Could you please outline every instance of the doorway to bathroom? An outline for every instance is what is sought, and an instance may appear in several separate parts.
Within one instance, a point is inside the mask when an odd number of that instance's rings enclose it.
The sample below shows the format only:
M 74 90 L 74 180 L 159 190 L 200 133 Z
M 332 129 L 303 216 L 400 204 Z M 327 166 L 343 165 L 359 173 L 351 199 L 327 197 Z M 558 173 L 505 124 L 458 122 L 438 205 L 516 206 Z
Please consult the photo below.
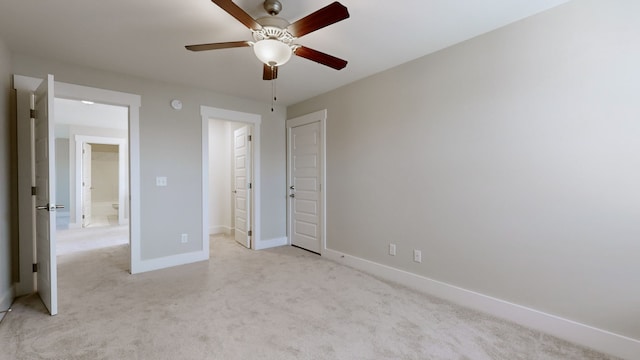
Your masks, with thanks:
M 80 148 L 77 152 L 80 156 L 80 165 L 76 172 L 76 180 L 79 203 L 78 207 L 81 211 L 81 223 L 83 228 L 104 226 L 123 225 L 127 222 L 125 210 L 126 206 L 120 208 L 120 204 L 125 202 L 125 196 L 127 187 L 126 166 L 126 148 L 123 140 L 115 138 L 82 137 L 76 137 L 76 146 Z
M 67 210 L 57 213 L 57 241 L 56 251 L 59 255 L 120 245 L 129 244 L 129 224 L 128 123 L 128 111 L 127 107 L 56 98 L 55 132 L 56 136 L 56 189 L 57 201 L 64 204 Z

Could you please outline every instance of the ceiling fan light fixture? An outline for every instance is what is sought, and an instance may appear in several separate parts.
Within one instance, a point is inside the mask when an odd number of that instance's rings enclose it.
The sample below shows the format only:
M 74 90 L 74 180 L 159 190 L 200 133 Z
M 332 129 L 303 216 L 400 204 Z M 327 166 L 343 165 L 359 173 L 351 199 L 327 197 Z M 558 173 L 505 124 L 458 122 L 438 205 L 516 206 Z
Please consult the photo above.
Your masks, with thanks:
M 292 48 L 283 42 L 275 39 L 263 39 L 253 43 L 253 49 L 256 56 L 263 63 L 270 66 L 280 66 L 288 62 L 292 55 Z

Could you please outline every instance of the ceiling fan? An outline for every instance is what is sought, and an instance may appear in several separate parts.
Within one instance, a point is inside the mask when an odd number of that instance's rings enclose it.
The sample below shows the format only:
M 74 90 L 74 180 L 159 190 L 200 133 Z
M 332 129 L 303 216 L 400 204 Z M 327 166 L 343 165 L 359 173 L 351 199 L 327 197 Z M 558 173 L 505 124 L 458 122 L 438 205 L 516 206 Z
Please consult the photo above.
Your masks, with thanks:
M 263 80 L 273 80 L 277 78 L 278 67 L 284 64 L 291 58 L 292 54 L 311 60 L 326 66 L 339 70 L 347 66 L 347 61 L 304 46 L 294 43 L 298 38 L 327 26 L 349 18 L 348 9 L 337 1 L 308 15 L 301 19 L 291 24 L 286 20 L 277 16 L 283 7 L 278 0 L 265 0 L 263 5 L 269 16 L 254 19 L 242 9 L 230 0 L 211 0 L 216 4 L 251 30 L 254 41 L 240 41 L 191 45 L 186 46 L 186 49 L 193 51 L 201 51 L 252 46 L 255 54 L 263 64 Z

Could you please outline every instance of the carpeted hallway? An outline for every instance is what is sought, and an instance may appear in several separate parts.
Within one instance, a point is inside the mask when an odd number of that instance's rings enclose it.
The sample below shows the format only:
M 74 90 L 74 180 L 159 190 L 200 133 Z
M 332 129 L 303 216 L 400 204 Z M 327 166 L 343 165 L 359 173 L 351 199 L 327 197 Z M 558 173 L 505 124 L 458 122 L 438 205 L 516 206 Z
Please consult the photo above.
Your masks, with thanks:
M 246 250 L 227 237 L 212 237 L 210 261 L 132 276 L 128 274 L 128 245 L 59 255 L 59 316 L 48 316 L 36 295 L 20 298 L 0 325 L 0 359 L 279 359 L 606 359 L 610 358 L 522 327 L 471 311 L 378 279 L 292 247 L 285 247 L 263 251 Z

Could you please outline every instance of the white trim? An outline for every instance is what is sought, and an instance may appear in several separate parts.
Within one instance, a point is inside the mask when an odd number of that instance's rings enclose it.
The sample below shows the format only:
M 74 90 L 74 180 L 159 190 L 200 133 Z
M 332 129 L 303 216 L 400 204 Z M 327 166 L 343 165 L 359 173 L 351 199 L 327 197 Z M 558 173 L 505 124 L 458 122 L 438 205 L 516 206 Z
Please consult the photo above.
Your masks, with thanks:
M 636 359 L 640 351 L 640 341 L 604 330 L 496 298 L 422 276 L 336 251 L 327 249 L 323 257 L 368 273 L 386 280 L 395 282 L 419 291 L 430 294 L 466 307 L 481 311 L 566 340 L 602 352 L 626 359 Z
M 258 114 L 248 113 L 206 106 L 201 106 L 202 128 L 202 208 L 203 242 L 206 246 L 207 256 L 209 252 L 209 185 L 209 178 L 207 169 L 209 168 L 209 120 L 211 119 L 245 123 L 253 125 L 252 139 L 253 163 L 253 191 L 251 195 L 253 204 L 252 219 L 252 249 L 257 250 L 257 245 L 261 240 L 261 217 L 260 213 L 261 185 L 260 176 L 261 172 L 260 157 L 260 148 L 261 126 L 262 116 Z
M 288 239 L 287 237 L 278 237 L 280 238 L 275 238 L 263 240 L 257 243 L 256 246 L 256 250 L 262 250 L 270 248 L 282 246 L 287 245 L 289 244 Z
M 225 225 L 215 225 L 209 227 L 209 230 L 208 234 L 210 235 L 225 234 L 229 235 L 235 229 Z
M 327 249 L 326 236 L 326 196 L 327 192 L 326 179 L 326 129 L 327 109 L 325 109 L 291 119 L 286 121 L 287 139 L 286 153 L 287 159 L 287 189 L 291 186 L 290 182 L 292 162 L 290 156 L 291 128 L 312 123 L 320 120 L 320 129 L 321 133 L 320 150 L 321 157 L 320 162 L 320 167 L 321 171 L 320 178 L 320 224 L 321 240 L 320 253 L 322 256 Z M 287 197 L 287 244 L 291 244 L 292 221 L 291 216 L 291 199 Z
M 82 168 L 82 155 L 83 143 L 109 144 L 119 146 L 118 159 L 118 200 L 120 205 L 118 211 L 118 221 L 120 225 L 128 223 L 124 219 L 126 200 L 125 202 L 126 186 L 126 160 L 125 162 L 126 139 L 106 137 L 81 135 L 75 135 L 75 148 L 73 152 L 75 163 L 75 212 L 74 227 L 81 227 L 82 221 L 82 177 L 83 173 Z
M 169 256 L 165 257 L 146 260 L 142 260 L 137 264 L 135 273 L 141 273 L 156 270 L 187 264 L 207 260 L 209 259 L 209 254 L 202 251 L 195 251 L 197 252 L 192 252 Z
M 14 89 L 19 90 L 31 91 L 35 91 L 42 81 L 43 80 L 39 78 L 35 78 L 19 75 L 14 75 L 13 77 Z
M 140 95 L 133 94 L 109 90 L 66 83 L 55 81 L 56 91 L 56 97 L 75 100 L 87 100 L 97 102 L 104 104 L 123 106 L 138 108 L 141 106 L 141 99 Z

